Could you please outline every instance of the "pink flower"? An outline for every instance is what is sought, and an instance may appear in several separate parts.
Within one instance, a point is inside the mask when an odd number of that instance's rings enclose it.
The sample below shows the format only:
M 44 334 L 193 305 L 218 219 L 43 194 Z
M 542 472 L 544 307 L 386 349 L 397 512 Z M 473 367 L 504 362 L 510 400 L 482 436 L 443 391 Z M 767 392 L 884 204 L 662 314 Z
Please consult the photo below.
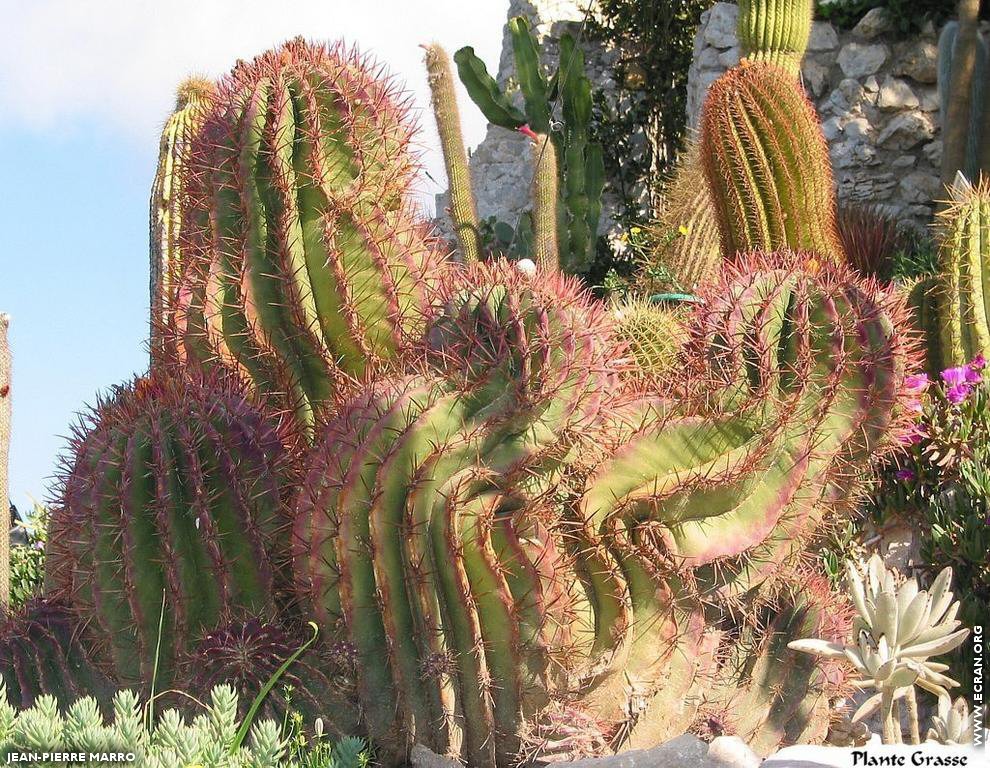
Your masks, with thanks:
M 966 366 L 966 383 L 977 384 L 982 381 L 982 377 L 981 368 L 974 367 L 973 362 Z
M 909 446 L 919 444 L 927 435 L 927 433 L 924 425 L 920 424 L 913 424 L 905 434 L 901 436 L 900 441 L 903 445 Z
M 525 124 L 517 129 L 519 133 L 525 135 L 535 142 L 538 141 L 539 137 L 537 133 L 530 128 L 529 124 Z
M 950 403 L 958 405 L 964 401 L 970 392 L 970 385 L 964 381 L 946 389 L 946 397 Z
M 915 392 L 921 392 L 925 391 L 929 384 L 929 376 L 926 373 L 916 374 L 905 376 L 905 386 L 908 391 Z
M 916 479 L 916 475 L 914 471 L 910 469 L 905 468 L 899 470 L 895 473 L 895 477 L 900 480 L 908 482 L 912 481 Z
M 966 384 L 967 380 L 967 366 L 960 366 L 942 370 L 941 377 L 944 383 L 951 387 L 955 387 Z
M 968 365 L 973 369 L 978 371 L 982 371 L 986 366 L 986 359 L 982 354 L 978 354 Z

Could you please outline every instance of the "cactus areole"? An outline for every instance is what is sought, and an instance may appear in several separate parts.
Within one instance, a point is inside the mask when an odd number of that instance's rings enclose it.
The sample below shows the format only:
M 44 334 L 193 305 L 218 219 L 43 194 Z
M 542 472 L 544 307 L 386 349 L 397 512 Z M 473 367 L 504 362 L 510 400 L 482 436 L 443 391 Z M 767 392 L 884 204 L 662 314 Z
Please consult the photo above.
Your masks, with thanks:
M 404 94 L 371 61 L 342 46 L 314 45 L 297 39 L 248 63 L 241 62 L 218 85 L 213 107 L 193 147 L 186 219 L 191 264 L 175 299 L 171 320 L 180 359 L 201 363 L 219 362 L 236 369 L 265 399 L 293 413 L 302 427 L 310 427 L 342 378 L 360 376 L 397 353 L 407 335 L 421 332 L 427 280 L 438 259 L 434 244 L 410 206 L 410 185 L 418 167 L 410 148 L 414 133 Z

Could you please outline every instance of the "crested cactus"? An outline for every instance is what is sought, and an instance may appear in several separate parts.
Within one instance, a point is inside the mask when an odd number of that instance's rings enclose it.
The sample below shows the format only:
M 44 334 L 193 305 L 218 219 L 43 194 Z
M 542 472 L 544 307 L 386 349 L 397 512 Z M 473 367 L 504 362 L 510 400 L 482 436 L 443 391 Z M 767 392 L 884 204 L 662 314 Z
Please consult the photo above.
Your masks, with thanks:
M 274 405 L 293 412 L 299 424 L 310 428 L 344 378 L 355 377 L 396 356 L 406 337 L 421 333 L 429 282 L 439 263 L 435 245 L 410 207 L 410 184 L 417 166 L 409 146 L 415 131 L 406 114 L 406 102 L 392 81 L 379 78 L 373 63 L 340 45 L 328 47 L 296 39 L 247 63 L 241 62 L 220 83 L 203 127 L 193 142 L 187 218 L 191 259 L 170 320 L 180 359 L 208 363 L 218 361 L 231 367 Z
M 980 355 L 990 356 L 990 179 L 984 179 L 974 186 L 958 177 L 956 183 L 949 190 L 949 201 L 939 217 L 940 247 L 940 290 L 937 297 L 939 316 L 942 369 L 962 365 Z
M 192 143 L 204 120 L 214 87 L 212 81 L 192 76 L 178 86 L 174 111 L 165 123 L 160 140 L 158 165 L 151 192 L 150 211 L 150 282 L 151 338 L 150 347 L 153 361 L 162 352 L 165 341 L 161 336 L 166 323 L 166 311 L 183 272 L 184 252 L 183 233 L 185 198 L 187 189 Z
M 62 478 L 61 502 L 53 517 L 46 576 L 50 590 L 69 599 L 77 616 L 91 629 L 96 659 L 111 668 L 123 686 L 168 682 L 174 673 L 175 660 L 193 639 L 226 618 L 248 615 L 273 616 L 280 579 L 285 587 L 283 535 L 286 519 L 281 498 L 288 454 L 277 431 L 231 380 L 203 381 L 155 374 L 114 390 L 109 398 L 100 402 L 76 430 Z
M 207 633 L 191 652 L 184 656 L 178 663 L 178 677 L 186 691 L 203 699 L 218 685 L 229 684 L 238 695 L 240 706 L 239 714 L 243 717 L 254 699 L 283 663 L 287 662 L 300 646 L 299 633 L 293 633 L 276 623 L 250 618 L 244 621 L 234 621 Z M 333 666 L 319 651 L 310 649 L 294 661 L 278 679 L 275 686 L 263 700 L 258 716 L 283 722 L 292 710 L 301 713 L 307 726 L 312 727 L 314 719 L 332 712 L 334 718 L 324 721 L 338 727 L 337 736 L 349 735 L 355 726 L 353 717 L 347 714 L 347 704 L 340 695 L 335 678 L 325 672 Z
M 761 61 L 776 65 L 786 70 L 793 76 L 797 76 L 809 41 L 814 10 L 813 0 L 742 0 L 739 5 L 738 26 L 738 37 L 742 59 L 754 62 Z
M 516 77 L 523 99 L 524 109 L 517 108 L 508 94 L 502 91 L 470 46 L 457 51 L 454 56 L 460 78 L 471 98 L 491 124 L 515 131 L 526 126 L 537 134 L 549 135 L 555 146 L 558 172 L 559 214 L 557 218 L 560 266 L 566 273 L 579 274 L 589 271 L 595 257 L 605 171 L 601 145 L 591 140 L 592 101 L 591 84 L 585 73 L 584 54 L 570 34 L 561 35 L 558 70 L 548 81 L 542 70 L 538 41 L 522 16 L 510 19 L 508 26 L 513 48 Z M 560 116 L 551 114 L 551 109 L 556 102 L 559 93 Z M 561 124 L 560 130 L 552 124 L 558 120 Z
M 717 275 L 721 261 L 721 248 L 719 227 L 697 141 L 691 141 L 679 157 L 674 174 L 666 189 L 664 208 L 654 229 L 654 236 L 658 243 L 645 260 L 644 269 L 657 268 L 669 276 L 674 288 L 691 291 L 704 281 Z
M 115 688 L 110 680 L 93 662 L 80 639 L 80 627 L 75 623 L 67 604 L 37 597 L 29 601 L 18 612 L 0 619 L 0 676 L 10 702 L 18 708 L 29 708 L 40 696 L 49 695 L 56 699 L 60 708 L 65 709 L 79 696 L 92 695 L 105 702 Z
M 725 73 L 712 86 L 706 98 L 701 120 L 701 152 L 719 225 L 723 255 L 730 259 L 739 251 L 788 249 L 814 252 L 824 259 L 841 262 L 843 253 L 836 222 L 836 203 L 828 150 L 814 108 L 795 79 L 773 64 L 741 64 Z
M 451 217 L 464 261 L 470 263 L 479 261 L 481 257 L 481 244 L 478 217 L 472 187 L 467 154 L 463 138 L 450 58 L 445 49 L 438 42 L 426 47 L 425 59 L 431 93 L 431 100 L 448 179 Z
M 567 281 L 539 270 L 531 277 L 502 264 L 462 271 L 451 277 L 416 370 L 405 377 L 381 379 L 343 405 L 309 457 L 307 476 L 296 502 L 293 547 L 294 572 L 303 598 L 320 627 L 344 627 L 356 656 L 357 691 L 366 730 L 394 757 L 416 740 L 439 752 L 453 751 L 473 766 L 508 765 L 519 757 L 643 746 L 676 736 L 701 718 L 702 690 L 724 656 L 718 652 L 734 607 L 755 588 L 777 589 L 827 509 L 839 509 L 855 483 L 853 471 L 883 451 L 903 395 L 902 377 L 912 351 L 892 329 L 901 304 L 851 272 L 793 254 L 746 261 L 709 289 L 699 333 L 688 345 L 683 371 L 704 376 L 665 401 L 624 374 L 629 361 L 611 318 Z M 819 728 L 824 683 L 809 666 L 801 684 L 820 705 L 804 707 L 805 694 L 790 691 L 761 698 L 773 728 L 753 724 L 768 746 Z

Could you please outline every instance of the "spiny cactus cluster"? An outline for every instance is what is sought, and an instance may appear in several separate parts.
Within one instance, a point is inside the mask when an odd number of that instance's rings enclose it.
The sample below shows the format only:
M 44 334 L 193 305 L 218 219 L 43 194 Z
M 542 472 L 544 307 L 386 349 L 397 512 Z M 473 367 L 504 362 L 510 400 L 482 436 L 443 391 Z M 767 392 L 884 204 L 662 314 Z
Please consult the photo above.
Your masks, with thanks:
M 287 521 L 282 495 L 287 476 L 287 454 L 278 430 L 232 381 L 172 377 L 157 374 L 117 388 L 94 408 L 76 430 L 64 471 L 61 507 L 53 519 L 47 574 L 51 592 L 64 597 L 91 632 L 90 646 L 96 658 L 113 669 L 117 680 L 125 686 L 147 685 L 154 679 L 166 685 L 173 677 L 176 659 L 198 635 L 213 629 L 222 617 L 242 615 L 274 617 L 280 569 L 285 567 Z
M 963 365 L 980 355 L 990 357 L 990 177 L 973 186 L 960 176 L 949 191 L 950 201 L 940 217 L 940 268 L 941 284 L 937 300 L 943 368 Z
M 421 332 L 428 285 L 439 258 L 432 241 L 410 207 L 410 185 L 417 167 L 409 145 L 413 132 L 404 99 L 391 81 L 378 77 L 374 63 L 343 47 L 316 45 L 297 39 L 248 63 L 242 62 L 218 84 L 211 109 L 191 148 L 184 246 L 189 265 L 173 298 L 170 333 L 179 359 L 198 364 L 222 363 L 234 369 L 262 395 L 293 414 L 301 425 L 310 429 L 343 378 L 364 375 L 372 366 L 395 356 L 406 335 Z

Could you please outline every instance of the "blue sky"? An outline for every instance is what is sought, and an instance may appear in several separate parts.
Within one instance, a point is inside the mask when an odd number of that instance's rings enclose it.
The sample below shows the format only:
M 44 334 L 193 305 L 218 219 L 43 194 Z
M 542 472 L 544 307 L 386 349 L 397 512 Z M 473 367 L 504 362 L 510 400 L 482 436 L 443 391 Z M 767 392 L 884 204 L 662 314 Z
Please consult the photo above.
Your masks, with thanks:
M 147 200 L 156 160 L 158 132 L 173 102 L 173 87 L 189 73 L 220 75 L 239 57 L 246 58 L 299 33 L 313 39 L 343 38 L 376 55 L 407 83 L 422 109 L 429 103 L 418 44 L 438 40 L 451 50 L 470 43 L 493 69 L 497 62 L 507 4 L 504 0 L 295 0 L 174 0 L 164 3 L 141 0 L 31 0 L 0 0 L 0 170 L 4 191 L 0 212 L 0 310 L 10 313 L 13 369 L 13 433 L 10 474 L 11 499 L 21 508 L 30 508 L 29 495 L 43 500 L 69 425 L 96 393 L 145 370 L 148 305 Z M 437 184 L 424 177 L 421 188 L 424 201 L 445 184 L 430 113 L 422 112 L 422 140 L 426 168 Z M 475 146 L 484 135 L 484 120 L 461 93 L 467 143 Z

